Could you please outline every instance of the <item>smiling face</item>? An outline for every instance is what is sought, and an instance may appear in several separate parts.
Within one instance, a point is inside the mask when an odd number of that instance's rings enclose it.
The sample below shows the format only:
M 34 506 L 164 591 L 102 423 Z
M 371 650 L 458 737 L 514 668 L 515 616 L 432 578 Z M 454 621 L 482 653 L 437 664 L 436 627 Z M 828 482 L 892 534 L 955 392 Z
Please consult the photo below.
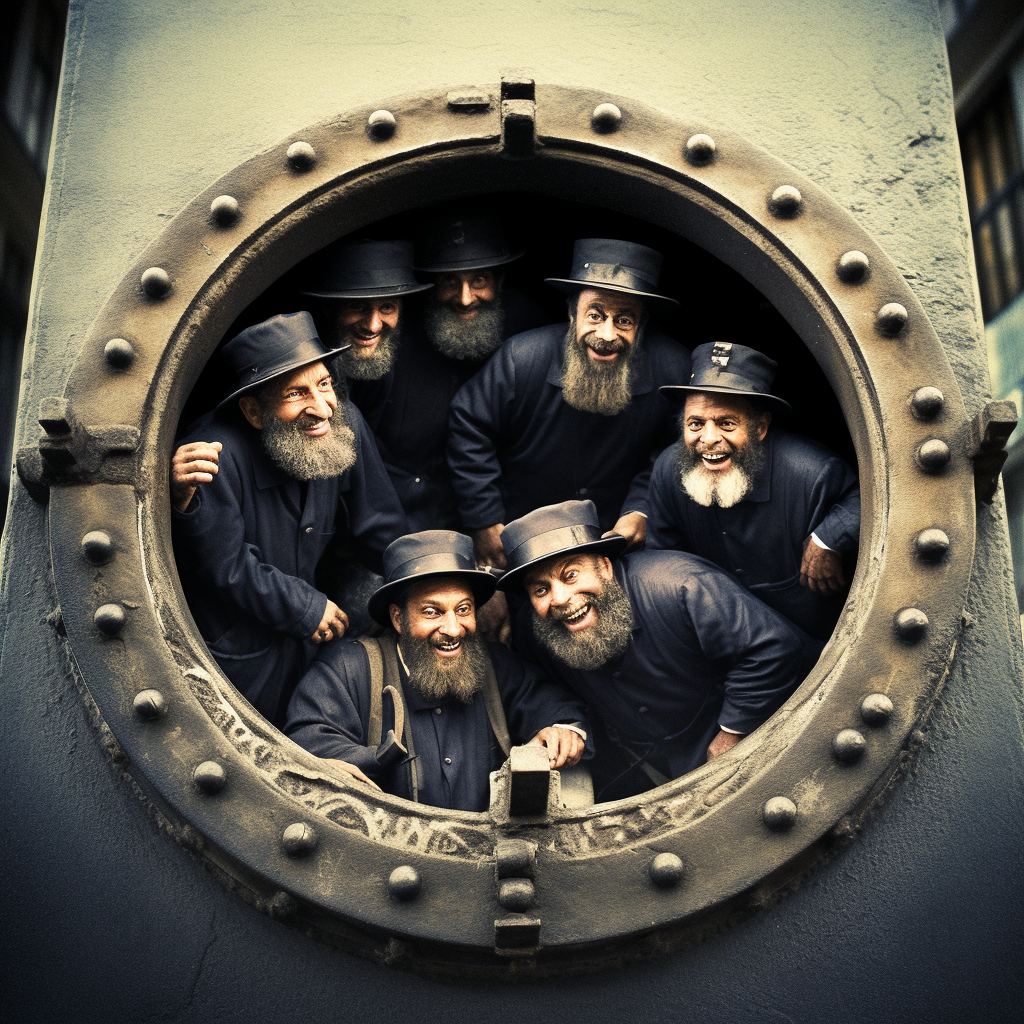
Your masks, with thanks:
M 495 301 L 497 293 L 497 279 L 494 271 L 490 269 L 477 269 L 458 272 L 444 272 L 436 275 L 434 292 L 436 301 L 447 308 L 462 320 L 468 321 L 476 318 L 483 307 Z
M 368 298 L 364 299 L 343 299 L 334 304 L 334 324 L 343 343 L 351 343 L 353 347 L 349 355 L 357 359 L 368 358 L 374 354 L 383 339 L 398 326 L 401 307 L 400 300 L 396 298 Z
M 576 340 L 585 347 L 586 354 L 593 363 L 610 364 L 624 358 L 630 347 L 635 341 L 644 315 L 645 307 L 642 299 L 628 294 L 599 289 L 585 289 L 577 295 L 576 316 Z
M 257 429 L 263 430 L 268 413 L 284 423 L 295 423 L 298 430 L 307 437 L 323 437 L 330 433 L 330 420 L 337 406 L 337 400 L 331 376 L 321 361 L 272 380 L 261 389 L 258 398 L 248 394 L 239 398 L 239 405 L 248 422 Z
M 587 553 L 580 553 L 565 558 L 555 559 L 540 563 L 531 569 L 525 580 L 526 591 L 537 617 L 558 621 L 572 634 L 594 627 L 598 621 L 597 604 L 605 585 L 613 576 L 611 562 L 607 557 L 595 557 Z
M 710 392 L 698 392 L 689 396 L 686 401 L 682 425 L 684 442 L 693 454 L 695 463 L 698 458 L 704 469 L 713 473 L 726 473 L 732 469 L 739 456 L 753 438 L 761 442 L 766 435 L 771 418 L 770 413 L 756 414 L 750 402 L 742 397 Z

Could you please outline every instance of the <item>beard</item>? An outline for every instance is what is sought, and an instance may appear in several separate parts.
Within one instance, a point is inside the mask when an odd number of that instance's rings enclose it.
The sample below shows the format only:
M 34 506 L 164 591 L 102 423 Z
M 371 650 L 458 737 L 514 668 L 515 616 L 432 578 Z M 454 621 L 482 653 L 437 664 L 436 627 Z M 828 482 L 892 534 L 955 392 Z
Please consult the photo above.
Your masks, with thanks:
M 565 341 L 565 362 L 562 385 L 562 394 L 566 402 L 576 409 L 608 416 L 613 416 L 623 411 L 631 402 L 630 375 L 633 352 L 642 340 L 642 327 L 638 329 L 633 343 L 599 341 L 591 331 L 581 339 L 577 337 L 576 315 L 571 315 Z M 617 351 L 622 355 L 612 363 L 595 362 L 586 354 L 589 346 L 601 355 Z
M 354 339 L 354 328 L 346 328 L 341 331 L 336 343 L 337 345 L 352 344 L 351 348 L 335 357 L 331 362 L 332 375 L 341 378 L 368 381 L 377 380 L 385 376 L 392 367 L 397 350 L 400 334 L 400 326 L 392 328 L 385 323 L 382 327 L 380 340 L 371 355 L 359 355 L 360 350 Z
M 765 442 L 752 434 L 741 447 L 735 447 L 725 440 L 704 451 L 729 451 L 732 464 L 727 471 L 714 471 L 707 469 L 703 462 L 697 443 L 689 444 L 682 438 L 676 444 L 676 462 L 682 489 L 697 503 L 706 507 L 716 504 L 723 508 L 730 508 L 744 499 L 752 488 L 764 464 L 765 458 Z
M 321 421 L 304 413 L 294 420 L 286 422 L 269 410 L 262 410 L 263 427 L 261 433 L 264 451 L 277 467 L 293 478 L 302 481 L 335 477 L 352 467 L 357 462 L 355 434 L 347 424 L 340 410 L 336 410 L 329 421 L 330 433 L 320 437 L 310 437 L 302 433 L 303 428 L 314 426 Z
M 457 360 L 481 360 L 492 354 L 502 344 L 505 315 L 500 286 L 493 301 L 480 301 L 477 315 L 470 320 L 464 320 L 447 305 L 432 299 L 424 311 L 424 331 L 436 349 L 444 355 Z
M 566 605 L 550 607 L 548 615 L 545 619 L 532 612 L 532 626 L 535 637 L 554 657 L 571 668 L 582 670 L 596 669 L 622 654 L 631 640 L 632 616 L 629 600 L 617 580 L 613 578 L 603 583 L 600 593 L 578 592 Z M 587 602 L 593 606 L 597 614 L 597 624 L 587 629 L 575 632 L 569 630 L 563 623 L 564 618 L 576 614 Z
M 489 655 L 482 639 L 474 633 L 460 637 L 461 655 L 451 660 L 435 653 L 435 649 L 443 638 L 414 639 L 409 635 L 410 623 L 404 608 L 400 614 L 401 633 L 400 644 L 402 657 L 409 671 L 409 684 L 420 696 L 429 701 L 441 701 L 454 699 L 466 704 L 470 703 L 479 691 Z

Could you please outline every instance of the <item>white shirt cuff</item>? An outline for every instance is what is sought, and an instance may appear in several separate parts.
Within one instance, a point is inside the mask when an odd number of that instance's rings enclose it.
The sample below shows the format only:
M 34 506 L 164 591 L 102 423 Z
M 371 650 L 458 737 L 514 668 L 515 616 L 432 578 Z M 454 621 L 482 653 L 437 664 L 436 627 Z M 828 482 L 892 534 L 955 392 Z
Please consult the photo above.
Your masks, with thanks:
M 586 732 L 576 725 L 565 723 L 555 723 L 555 727 L 566 729 L 575 733 L 580 736 L 583 741 L 586 742 L 587 736 Z
M 810 539 L 820 548 L 827 551 L 835 551 L 820 540 L 816 533 L 812 533 Z
M 728 734 L 740 736 L 746 735 L 745 733 L 719 725 L 719 730 Z

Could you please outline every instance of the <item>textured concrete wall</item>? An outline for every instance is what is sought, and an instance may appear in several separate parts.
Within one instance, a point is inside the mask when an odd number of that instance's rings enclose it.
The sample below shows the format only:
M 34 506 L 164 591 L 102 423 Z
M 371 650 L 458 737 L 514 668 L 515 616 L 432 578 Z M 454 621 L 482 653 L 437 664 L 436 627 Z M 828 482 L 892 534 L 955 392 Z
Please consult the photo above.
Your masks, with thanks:
M 56 605 L 46 557 L 46 511 L 18 487 L 3 541 L 2 703 L 5 1006 L 19 1019 L 92 1021 L 301 1020 L 511 1020 L 522 1013 L 569 1020 L 756 1021 L 995 1020 L 1019 1006 L 1022 908 L 1019 824 L 1024 809 L 1019 636 L 1014 633 L 1005 522 L 998 507 L 981 512 L 968 629 L 917 765 L 852 846 L 774 906 L 682 953 L 594 978 L 510 986 L 439 983 L 389 971 L 329 949 L 258 913 L 227 892 L 155 826 L 98 744 L 47 616 Z M 988 388 L 941 32 L 930 1 L 818 0 L 563 3 L 405 0 L 197 2 L 73 1 L 35 288 L 19 426 L 21 444 L 35 441 L 38 398 L 59 392 L 75 346 L 130 263 L 188 200 L 237 163 L 303 126 L 351 106 L 416 89 L 496 81 L 507 67 L 527 67 L 539 81 L 604 89 L 738 130 L 830 190 L 880 241 L 911 282 L 945 344 L 971 414 L 984 402 Z

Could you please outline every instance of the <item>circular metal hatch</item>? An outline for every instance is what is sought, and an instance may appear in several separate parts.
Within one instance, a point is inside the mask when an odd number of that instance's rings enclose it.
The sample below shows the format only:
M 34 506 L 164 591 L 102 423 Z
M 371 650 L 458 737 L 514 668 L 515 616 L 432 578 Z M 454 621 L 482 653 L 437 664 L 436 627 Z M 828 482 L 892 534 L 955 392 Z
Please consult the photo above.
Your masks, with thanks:
M 754 905 L 802 869 L 828 837 L 850 830 L 892 777 L 940 687 L 956 644 L 973 554 L 974 494 L 963 401 L 937 335 L 897 268 L 845 210 L 812 182 L 733 133 L 602 93 L 507 80 L 501 86 L 407 97 L 319 123 L 239 166 L 191 202 L 147 250 L 109 298 L 79 350 L 63 395 L 43 401 L 40 449 L 50 485 L 50 545 L 60 605 L 74 661 L 100 715 L 126 757 L 127 770 L 175 831 L 263 907 L 384 961 L 443 971 L 541 972 L 588 968 L 663 948 L 707 920 L 707 912 Z M 717 761 L 639 798 L 526 820 L 421 807 L 337 777 L 263 721 L 227 682 L 206 649 L 184 603 L 171 551 L 167 479 L 174 432 L 185 397 L 231 321 L 269 284 L 311 252 L 366 223 L 443 199 L 512 189 L 587 201 L 658 223 L 714 253 L 772 298 L 821 366 L 843 408 L 858 454 L 864 506 L 859 565 L 843 617 L 813 673 L 766 724 Z

